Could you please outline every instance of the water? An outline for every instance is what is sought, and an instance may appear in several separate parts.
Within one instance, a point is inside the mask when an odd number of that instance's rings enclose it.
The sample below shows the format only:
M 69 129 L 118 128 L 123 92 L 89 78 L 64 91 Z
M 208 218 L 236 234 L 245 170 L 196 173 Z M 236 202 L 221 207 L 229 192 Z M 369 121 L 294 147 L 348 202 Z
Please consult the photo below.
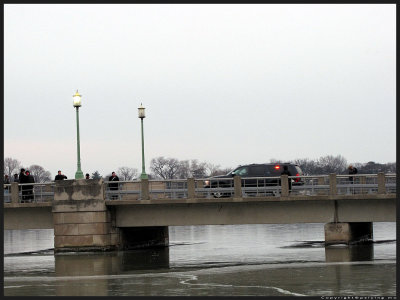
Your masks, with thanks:
M 324 247 L 324 224 L 255 225 L 209 226 L 186 226 L 169 228 L 170 247 L 158 249 L 97 253 L 71 253 L 53 255 L 53 230 L 13 230 L 4 232 L 4 296 L 229 296 L 396 296 L 396 223 L 374 223 L 374 243 L 370 245 Z

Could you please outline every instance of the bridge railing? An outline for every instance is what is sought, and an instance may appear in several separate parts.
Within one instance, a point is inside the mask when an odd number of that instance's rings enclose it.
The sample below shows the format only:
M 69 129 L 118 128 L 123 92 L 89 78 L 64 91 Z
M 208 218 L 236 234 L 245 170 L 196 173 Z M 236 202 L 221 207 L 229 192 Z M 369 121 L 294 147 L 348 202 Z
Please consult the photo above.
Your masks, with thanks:
M 396 193 L 396 174 L 385 174 L 385 189 L 386 193 Z
M 48 183 L 29 183 L 21 184 L 15 183 L 4 185 L 4 203 L 34 203 L 51 202 L 54 197 L 54 189 L 55 185 L 53 181 Z
M 243 197 L 259 197 L 288 195 L 292 196 L 335 195 L 372 194 L 396 193 L 396 174 L 389 174 L 379 173 L 377 174 L 337 175 L 337 174 L 309 176 L 288 176 L 292 182 L 291 191 L 283 191 L 281 184 L 282 177 L 272 177 L 242 178 L 238 177 L 226 178 L 216 178 L 155 180 L 143 181 L 138 180 L 132 181 L 122 181 L 116 182 L 104 181 L 105 200 L 112 200 L 170 199 L 187 198 Z M 54 197 L 55 182 L 48 183 L 4 184 L 4 203 L 51 202 Z
M 231 197 L 234 193 L 234 182 L 233 178 L 212 178 L 214 179 L 206 178 L 201 178 L 197 179 L 194 179 L 194 197 L 199 198 L 205 198 L 224 197 L 222 196 Z
M 103 185 L 104 189 L 105 199 L 108 200 L 139 200 L 141 197 L 141 182 L 136 180 L 137 181 L 120 181 L 116 182 L 112 181 L 104 181 Z
M 11 184 L 4 184 L 4 202 L 6 203 L 10 203 L 11 201 Z

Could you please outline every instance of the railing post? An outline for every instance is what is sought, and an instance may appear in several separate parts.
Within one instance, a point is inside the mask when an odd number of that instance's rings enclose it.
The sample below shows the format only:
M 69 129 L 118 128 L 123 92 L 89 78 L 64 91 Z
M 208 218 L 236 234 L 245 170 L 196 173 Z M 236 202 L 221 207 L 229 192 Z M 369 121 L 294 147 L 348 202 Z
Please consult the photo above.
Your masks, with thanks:
M 365 185 L 366 183 L 366 176 L 361 176 L 359 177 L 360 179 L 360 183 L 361 185 Z M 363 188 L 361 188 L 361 193 L 365 193 L 365 189 Z
M 330 175 L 329 173 L 329 178 L 330 190 L 329 194 L 332 195 L 337 195 L 337 180 L 336 175 L 335 173 L 331 173 Z
M 379 172 L 378 175 L 378 194 L 384 194 L 386 193 L 385 180 L 385 174 L 383 172 Z
M 188 196 L 186 197 L 191 198 L 195 198 L 195 179 L 193 178 L 187 178 L 187 182 Z
M 237 198 L 241 198 L 242 196 L 241 181 L 241 177 L 239 176 L 234 176 L 234 197 Z
M 317 185 L 324 185 L 325 183 L 325 178 L 323 177 L 318 177 L 317 180 Z M 317 189 L 317 194 L 324 194 L 324 191 L 319 189 Z
M 149 194 L 149 183 L 148 179 L 141 179 L 141 200 L 148 200 L 150 199 Z
M 281 183 L 281 196 L 285 197 L 289 196 L 289 192 L 288 175 L 283 174 L 285 175 L 281 175 L 281 179 L 280 177 Z
M 12 184 L 11 182 L 11 203 L 19 203 L 19 187 L 17 182 L 13 182 Z

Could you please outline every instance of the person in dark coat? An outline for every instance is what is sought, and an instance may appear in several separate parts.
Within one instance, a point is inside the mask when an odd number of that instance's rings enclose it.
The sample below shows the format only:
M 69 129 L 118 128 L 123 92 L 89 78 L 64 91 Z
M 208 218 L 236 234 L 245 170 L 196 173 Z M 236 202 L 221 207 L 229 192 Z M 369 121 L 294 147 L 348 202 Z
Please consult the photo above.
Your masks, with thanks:
M 292 175 L 288 169 L 288 166 L 285 165 L 283 168 L 284 168 L 283 173 L 282 171 L 281 175 L 293 176 Z M 292 187 L 292 179 L 288 178 L 288 182 L 289 192 L 290 194 Z
M 25 170 L 23 167 L 20 171 L 19 176 L 19 183 L 22 184 L 28 183 L 28 179 L 26 173 L 25 175 Z M 20 188 L 22 195 L 22 200 L 24 203 L 26 199 L 27 201 L 27 189 L 28 189 L 26 185 L 21 185 Z
M 349 165 L 348 170 L 348 174 L 350 175 L 354 175 L 358 173 L 358 172 L 357 168 L 356 168 L 351 165 Z M 353 176 L 349 176 L 349 180 L 352 185 L 354 181 L 354 177 Z
M 33 192 L 34 186 L 32 185 L 27 185 L 26 187 L 27 189 L 26 200 L 28 200 L 28 202 L 32 202 L 34 198 L 34 196 Z M 26 174 L 27 178 L 27 183 L 34 183 L 34 177 L 31 175 L 29 170 L 27 170 L 25 174 Z
M 58 170 L 58 173 L 55 177 L 55 181 L 60 180 L 68 179 L 67 178 L 67 176 L 63 175 L 65 174 L 62 174 L 61 170 Z
M 13 182 L 19 183 L 19 179 L 18 174 L 14 174 Z
M 110 190 L 118 190 L 118 183 L 115 181 L 119 181 L 119 177 L 117 176 L 115 172 L 112 172 L 112 174 L 109 178 L 109 181 L 112 181 L 116 183 L 109 183 L 109 186 Z M 116 195 L 112 195 L 111 199 L 116 199 L 119 197 Z
M 9 176 L 6 174 L 4 176 L 4 180 L 3 184 L 10 184 Z M 4 187 L 4 189 L 8 194 L 9 190 L 9 186 L 5 186 L 7 187 Z

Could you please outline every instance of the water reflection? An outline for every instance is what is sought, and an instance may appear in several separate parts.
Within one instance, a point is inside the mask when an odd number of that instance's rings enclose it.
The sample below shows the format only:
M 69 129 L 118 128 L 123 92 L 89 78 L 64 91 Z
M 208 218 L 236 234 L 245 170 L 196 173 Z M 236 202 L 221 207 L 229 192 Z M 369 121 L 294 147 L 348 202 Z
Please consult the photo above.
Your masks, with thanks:
M 325 254 L 326 262 L 342 262 L 365 261 L 370 261 L 374 260 L 374 244 L 363 244 L 361 245 L 353 245 L 345 246 L 339 245 L 329 246 L 325 247 Z
M 109 295 L 109 291 L 114 289 L 110 287 L 111 282 L 109 275 L 126 274 L 131 274 L 136 271 L 145 270 L 153 271 L 158 269 L 169 268 L 169 251 L 168 247 L 159 248 L 118 252 L 94 253 L 79 253 L 59 254 L 55 255 L 55 274 L 59 279 L 55 291 L 57 296 L 71 295 L 72 296 L 87 296 L 92 295 L 105 296 Z M 79 275 L 80 279 L 76 280 Z
M 169 247 L 160 247 L 161 248 L 125 251 L 117 252 L 95 253 L 89 253 L 85 254 L 81 253 L 67 254 L 59 254 L 55 255 L 55 270 L 56 276 L 89 276 L 109 274 L 118 274 L 140 270 L 151 270 L 163 268 L 169 268 Z

